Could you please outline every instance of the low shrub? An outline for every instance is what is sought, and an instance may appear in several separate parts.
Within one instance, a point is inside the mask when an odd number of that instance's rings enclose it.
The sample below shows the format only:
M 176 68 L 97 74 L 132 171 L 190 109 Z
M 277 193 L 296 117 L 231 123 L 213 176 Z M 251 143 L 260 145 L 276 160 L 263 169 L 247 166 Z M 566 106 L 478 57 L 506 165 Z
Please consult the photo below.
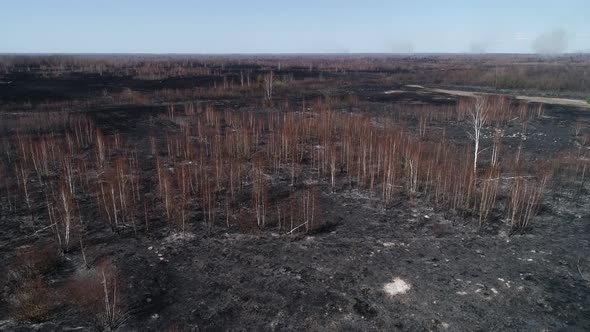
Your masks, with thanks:
M 107 261 L 99 264 L 94 268 L 89 270 L 84 271 L 82 275 L 76 277 L 65 286 L 64 293 L 65 302 L 75 305 L 83 312 L 94 318 L 95 325 L 101 330 L 110 330 L 115 328 L 124 322 L 127 317 L 127 313 L 125 309 L 121 291 L 121 285 L 116 267 L 111 263 Z

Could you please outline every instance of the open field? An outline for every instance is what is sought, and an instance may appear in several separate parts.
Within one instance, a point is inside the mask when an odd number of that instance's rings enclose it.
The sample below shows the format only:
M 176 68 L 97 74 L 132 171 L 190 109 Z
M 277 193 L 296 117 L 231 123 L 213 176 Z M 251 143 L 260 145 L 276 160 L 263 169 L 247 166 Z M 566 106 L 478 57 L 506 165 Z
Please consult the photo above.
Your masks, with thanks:
M 0 255 L 0 331 L 118 330 L 123 331 L 455 331 L 590 330 L 590 111 L 584 100 L 590 93 L 590 56 L 444 55 L 404 56 L 371 55 L 245 56 L 0 56 Z

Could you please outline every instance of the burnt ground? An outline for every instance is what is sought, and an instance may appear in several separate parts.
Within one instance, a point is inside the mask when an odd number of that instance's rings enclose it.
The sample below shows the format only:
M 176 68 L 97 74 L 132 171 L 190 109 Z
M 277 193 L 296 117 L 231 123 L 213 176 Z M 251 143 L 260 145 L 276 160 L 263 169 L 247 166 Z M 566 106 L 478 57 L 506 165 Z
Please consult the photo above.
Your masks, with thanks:
M 329 233 L 302 237 L 298 240 L 278 239 L 272 235 L 260 236 L 224 233 L 213 237 L 189 240 L 181 244 L 163 241 L 142 243 L 144 247 L 153 246 L 152 250 L 143 249 L 133 258 L 142 266 L 149 265 L 156 275 L 166 280 L 170 288 L 163 293 L 145 295 L 157 303 L 144 317 L 151 317 L 147 326 L 157 330 L 163 321 L 173 319 L 182 325 L 214 330 L 435 330 L 584 330 L 588 329 L 588 283 L 577 274 L 576 263 L 589 248 L 588 240 L 574 238 L 589 231 L 588 216 L 554 212 L 558 217 L 570 220 L 567 225 L 556 225 L 553 218 L 545 218 L 537 224 L 536 231 L 525 236 L 509 237 L 504 234 L 480 234 L 471 227 L 428 208 L 418 201 L 415 206 L 400 205 L 392 211 L 381 211 L 363 205 L 358 198 L 323 197 L 326 211 L 336 211 L 323 217 L 339 221 L 339 225 Z M 387 296 L 381 288 L 396 276 L 406 281 L 412 286 L 408 293 L 398 297 Z M 128 327 L 142 329 L 146 327 L 143 322 Z M 550 240 L 546 239 L 545 231 L 554 234 Z M 160 253 L 165 262 L 157 261 Z
M 321 183 L 321 217 L 327 226 L 315 233 L 287 236 L 270 231 L 240 231 L 217 226 L 209 233 L 201 223 L 195 222 L 187 234 L 173 232 L 155 215 L 150 222 L 157 226 L 149 232 L 114 234 L 103 227 L 90 227 L 86 236 L 86 257 L 92 262 L 108 256 L 121 270 L 129 318 L 117 329 L 121 331 L 266 331 L 306 330 L 313 331 L 586 331 L 590 329 L 590 202 L 587 188 L 552 187 L 545 195 L 539 215 L 535 217 L 533 226 L 523 234 L 511 234 L 504 214 L 496 213 L 485 228 L 479 229 L 473 219 L 457 212 L 435 208 L 424 196 L 409 200 L 403 197 L 386 209 L 366 192 L 341 185 L 332 194 L 327 183 Z M 519 139 L 522 128 L 517 125 L 507 127 L 505 144 L 513 150 L 522 142 L 525 151 L 537 159 L 577 146 L 570 127 L 575 119 L 587 116 L 587 111 L 560 106 L 546 106 L 545 117 L 530 122 L 526 140 Z M 131 143 L 151 131 L 162 131 L 162 124 L 152 120 L 165 111 L 165 105 L 108 106 L 85 110 L 105 133 L 119 132 Z M 409 90 L 401 94 L 386 95 L 382 92 L 401 87 L 351 84 L 325 88 L 333 94 L 359 96 L 358 108 L 377 113 L 390 112 L 390 105 L 454 105 L 455 99 L 445 96 L 419 94 Z M 58 331 L 95 329 L 92 320 L 66 304 L 56 305 L 45 322 L 18 321 L 11 317 L 8 299 L 0 302 L 0 331 Z M 31 236 L 32 230 L 21 222 L 28 214 L 24 211 L 18 215 L 4 213 L 0 217 L 0 265 L 13 265 L 15 248 L 43 241 L 42 237 Z M 46 275 L 56 290 L 83 268 L 80 250 L 65 254 L 58 268 Z M 405 294 L 388 295 L 383 288 L 397 277 L 410 286 Z M 51 94 L 76 98 L 88 88 L 80 84 L 80 91 L 50 87 Z M 459 124 L 447 130 L 449 137 L 465 142 L 465 129 Z M 249 101 L 227 100 L 216 101 L 226 106 L 249 105 Z M 287 180 L 277 179 L 273 187 L 276 195 Z M 153 173 L 153 165 L 142 165 L 142 173 Z M 85 215 L 83 219 L 94 220 L 98 215 Z M 106 81 L 110 87 L 120 84 Z M 140 152 L 147 153 L 146 145 Z

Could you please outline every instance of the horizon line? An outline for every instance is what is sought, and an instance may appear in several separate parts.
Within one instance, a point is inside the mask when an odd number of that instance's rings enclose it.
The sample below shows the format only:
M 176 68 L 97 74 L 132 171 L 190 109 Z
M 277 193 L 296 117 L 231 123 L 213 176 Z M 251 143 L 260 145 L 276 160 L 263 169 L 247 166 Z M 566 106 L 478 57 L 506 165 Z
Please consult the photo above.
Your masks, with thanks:
M 71 55 L 132 55 L 175 56 L 298 56 L 321 55 L 335 55 L 340 56 L 353 55 L 395 55 L 399 56 L 426 55 L 523 55 L 546 56 L 560 56 L 583 55 L 590 55 L 590 52 L 581 51 L 575 52 L 549 53 L 502 52 L 406 52 L 240 52 L 214 52 L 210 53 L 190 52 L 0 52 L 0 56 L 58 56 L 62 55 L 66 56 Z

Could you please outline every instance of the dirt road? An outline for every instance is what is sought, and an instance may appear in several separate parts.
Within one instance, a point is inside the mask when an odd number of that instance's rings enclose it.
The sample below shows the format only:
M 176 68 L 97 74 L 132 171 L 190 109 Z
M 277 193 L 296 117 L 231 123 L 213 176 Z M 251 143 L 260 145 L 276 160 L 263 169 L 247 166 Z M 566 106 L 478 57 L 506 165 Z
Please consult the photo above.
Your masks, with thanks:
M 524 100 L 524 101 L 558 105 L 571 106 L 587 108 L 590 108 L 590 104 L 583 100 L 570 99 L 560 98 L 540 97 L 532 96 L 515 96 L 514 98 L 518 100 Z M 468 91 L 456 90 L 440 89 L 436 89 L 425 88 L 425 90 L 430 92 L 447 94 L 451 95 L 472 97 L 478 95 L 492 95 L 489 93 L 484 93 Z

